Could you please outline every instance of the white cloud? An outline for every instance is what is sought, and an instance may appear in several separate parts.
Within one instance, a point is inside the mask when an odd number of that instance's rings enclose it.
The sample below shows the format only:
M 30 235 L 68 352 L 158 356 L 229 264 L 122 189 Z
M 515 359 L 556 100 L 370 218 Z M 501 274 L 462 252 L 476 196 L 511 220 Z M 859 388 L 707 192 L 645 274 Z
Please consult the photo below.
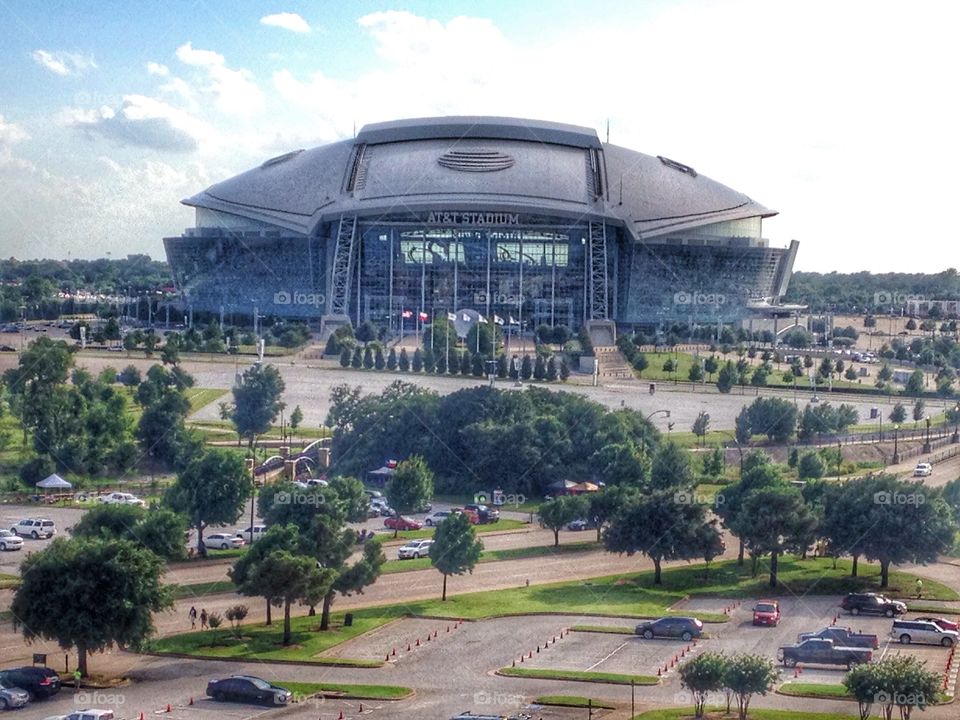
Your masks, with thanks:
M 29 135 L 19 126 L 14 123 L 6 121 L 4 115 L 0 113 L 0 146 L 9 146 L 22 141 L 28 139 Z
M 177 58 L 184 64 L 201 69 L 205 76 L 199 89 L 214 96 L 217 108 L 224 113 L 233 114 L 246 114 L 260 111 L 264 104 L 263 94 L 249 72 L 244 69 L 235 70 L 228 67 L 224 56 L 213 51 L 195 48 L 188 42 L 176 49 Z
M 92 55 L 62 51 L 52 52 L 38 48 L 32 54 L 32 59 L 39 64 L 57 75 L 64 76 L 79 74 L 89 69 L 96 69 L 97 66 Z
M 151 61 L 147 61 L 146 67 L 148 74 L 158 76 L 165 77 L 170 74 L 169 68 L 163 64 Z
M 62 124 L 123 144 L 171 152 L 191 152 L 198 149 L 202 141 L 211 137 L 212 133 L 206 124 L 183 111 L 157 99 L 139 95 L 127 95 L 117 110 L 106 106 L 96 110 L 67 109 L 60 115 Z
M 260 20 L 261 24 L 280 28 L 297 33 L 309 33 L 311 30 L 309 23 L 297 13 L 287 12 L 283 12 L 264 16 Z

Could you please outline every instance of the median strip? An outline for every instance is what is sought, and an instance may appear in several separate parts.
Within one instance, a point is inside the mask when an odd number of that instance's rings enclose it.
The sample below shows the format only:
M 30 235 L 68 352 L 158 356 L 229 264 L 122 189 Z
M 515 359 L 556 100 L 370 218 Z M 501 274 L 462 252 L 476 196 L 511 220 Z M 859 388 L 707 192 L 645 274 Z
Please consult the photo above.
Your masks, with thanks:
M 543 668 L 504 667 L 496 672 L 501 676 L 528 678 L 613 684 L 624 685 L 658 685 L 659 679 L 653 676 L 580 671 Z

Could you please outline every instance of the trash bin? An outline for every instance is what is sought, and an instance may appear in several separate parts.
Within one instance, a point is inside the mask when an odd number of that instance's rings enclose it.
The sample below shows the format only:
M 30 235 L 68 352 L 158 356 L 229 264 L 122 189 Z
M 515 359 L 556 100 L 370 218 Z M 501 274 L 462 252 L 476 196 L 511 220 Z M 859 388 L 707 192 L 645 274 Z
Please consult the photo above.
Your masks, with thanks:
M 344 627 L 351 627 L 353 623 L 353 614 L 348 612 L 344 617 Z
M 879 416 L 879 411 L 877 407 L 871 407 L 870 410 L 870 419 L 877 419 Z
M 655 393 L 656 386 L 655 383 L 650 383 L 649 386 L 649 394 L 652 395 Z

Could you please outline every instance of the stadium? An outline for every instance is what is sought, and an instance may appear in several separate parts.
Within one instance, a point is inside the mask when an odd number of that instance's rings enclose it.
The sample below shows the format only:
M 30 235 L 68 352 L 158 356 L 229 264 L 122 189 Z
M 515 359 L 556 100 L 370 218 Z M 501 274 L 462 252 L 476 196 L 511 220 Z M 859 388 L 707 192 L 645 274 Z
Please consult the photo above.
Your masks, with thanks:
M 179 293 L 191 311 L 298 318 L 328 326 L 369 321 L 398 331 L 403 323 L 461 312 L 528 329 L 546 325 L 611 332 L 614 327 L 663 327 L 668 323 L 714 324 L 740 322 L 752 314 L 774 312 L 786 291 L 798 247 L 772 248 L 762 234 L 762 220 L 777 214 L 743 194 L 697 173 L 691 165 L 601 142 L 592 129 L 551 122 L 492 117 L 443 117 L 368 124 L 352 139 L 284 154 L 182 201 L 196 210 L 196 226 L 163 241 Z

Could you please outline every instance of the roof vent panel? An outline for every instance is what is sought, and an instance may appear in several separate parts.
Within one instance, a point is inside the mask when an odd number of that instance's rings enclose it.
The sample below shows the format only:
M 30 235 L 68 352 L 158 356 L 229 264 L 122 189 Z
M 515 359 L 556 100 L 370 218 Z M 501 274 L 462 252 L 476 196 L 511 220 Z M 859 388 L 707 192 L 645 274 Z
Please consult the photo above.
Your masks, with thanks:
M 497 150 L 479 149 L 453 149 L 438 158 L 437 163 L 448 169 L 465 172 L 490 172 L 508 169 L 516 163 L 514 158 Z

